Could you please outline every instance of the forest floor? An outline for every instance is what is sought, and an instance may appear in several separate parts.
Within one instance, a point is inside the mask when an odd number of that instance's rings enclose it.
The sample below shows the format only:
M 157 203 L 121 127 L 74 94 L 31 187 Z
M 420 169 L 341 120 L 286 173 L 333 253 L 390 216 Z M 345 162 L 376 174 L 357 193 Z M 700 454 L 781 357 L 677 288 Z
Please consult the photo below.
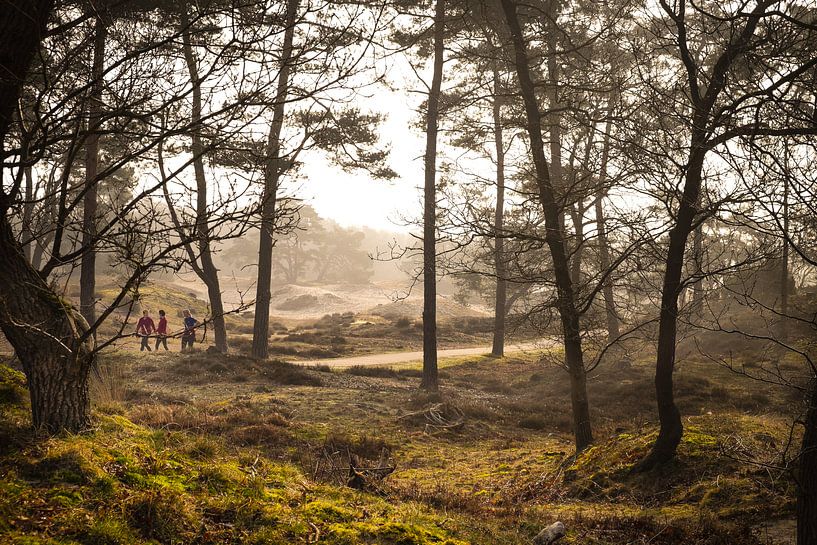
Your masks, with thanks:
M 794 483 L 783 467 L 793 459 L 799 439 L 790 426 L 801 407 L 797 391 L 750 380 L 704 358 L 687 356 L 677 369 L 676 392 L 686 431 L 676 461 L 652 473 L 631 476 L 628 469 L 646 453 L 656 433 L 650 354 L 601 365 L 590 376 L 589 388 L 596 444 L 576 458 L 573 454 L 568 375 L 539 354 L 521 353 L 498 359 L 480 355 L 441 360 L 441 394 L 432 397 L 419 391 L 419 366 L 330 368 L 326 366 L 308 368 L 279 361 L 256 362 L 240 355 L 158 353 L 138 354 L 126 349 L 105 352 L 92 388 L 96 428 L 88 433 L 44 439 L 30 434 L 24 377 L 5 366 L 0 371 L 0 541 L 14 543 L 140 544 L 145 543 L 240 543 L 527 544 L 541 527 L 560 519 L 568 528 L 567 544 L 740 544 L 793 543 Z M 732 354 L 744 369 L 754 369 L 769 352 Z M 350 460 L 361 470 L 363 491 L 348 487 Z M 778 368 L 795 377 L 800 372 L 796 361 L 781 357 Z

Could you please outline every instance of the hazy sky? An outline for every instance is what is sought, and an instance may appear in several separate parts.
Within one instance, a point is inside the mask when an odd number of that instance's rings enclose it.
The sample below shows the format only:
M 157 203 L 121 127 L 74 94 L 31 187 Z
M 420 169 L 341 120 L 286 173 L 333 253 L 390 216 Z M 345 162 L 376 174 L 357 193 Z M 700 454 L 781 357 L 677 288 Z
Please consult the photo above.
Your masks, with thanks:
M 425 135 L 409 127 L 417 115 L 414 111 L 421 98 L 402 91 L 394 92 L 379 90 L 372 99 L 373 108 L 388 116 L 381 127 L 382 139 L 391 144 L 390 167 L 400 175 L 392 181 L 374 180 L 365 172 L 346 173 L 321 161 L 305 161 L 300 174 L 298 195 L 315 208 L 319 215 L 332 219 L 344 226 L 364 226 L 383 230 L 404 232 L 409 230 L 400 217 L 419 218 L 422 211 L 423 162 L 422 157 L 425 145 Z

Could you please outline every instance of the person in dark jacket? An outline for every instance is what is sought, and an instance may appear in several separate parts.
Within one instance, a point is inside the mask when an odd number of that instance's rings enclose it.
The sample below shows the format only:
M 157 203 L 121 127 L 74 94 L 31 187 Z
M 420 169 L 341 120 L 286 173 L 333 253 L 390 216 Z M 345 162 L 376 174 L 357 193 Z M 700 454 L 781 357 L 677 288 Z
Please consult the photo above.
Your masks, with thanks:
M 181 339 L 181 351 L 184 352 L 186 347 L 192 350 L 195 339 L 195 329 L 199 322 L 194 318 L 189 310 L 183 310 L 184 319 L 183 322 L 184 330 Z
M 135 333 L 141 337 L 141 342 L 140 351 L 145 351 L 143 350 L 151 351 L 148 341 L 151 334 L 156 330 L 155 325 L 147 310 L 143 310 L 143 315 L 138 321 Z
M 163 345 L 165 350 L 169 350 L 167 342 L 167 323 L 166 314 L 164 310 L 159 310 L 159 321 L 156 330 L 157 336 L 155 345 L 155 349 L 158 350 L 161 344 Z

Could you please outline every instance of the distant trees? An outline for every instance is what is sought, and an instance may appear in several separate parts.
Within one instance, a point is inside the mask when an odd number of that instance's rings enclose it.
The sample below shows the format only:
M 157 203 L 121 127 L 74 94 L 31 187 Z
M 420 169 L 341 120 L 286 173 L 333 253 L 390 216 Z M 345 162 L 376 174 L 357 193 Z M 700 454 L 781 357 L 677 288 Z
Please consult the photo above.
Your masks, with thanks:
M 367 283 L 373 275 L 373 262 L 367 249 L 363 247 L 364 233 L 351 228 L 344 228 L 322 217 L 309 205 L 300 205 L 290 217 L 292 224 L 278 230 L 272 254 L 273 260 L 272 279 L 277 282 L 290 284 L 317 283 Z M 257 242 L 254 237 L 248 236 L 232 243 L 223 253 L 223 261 L 238 269 L 252 262 L 253 255 L 257 248 Z

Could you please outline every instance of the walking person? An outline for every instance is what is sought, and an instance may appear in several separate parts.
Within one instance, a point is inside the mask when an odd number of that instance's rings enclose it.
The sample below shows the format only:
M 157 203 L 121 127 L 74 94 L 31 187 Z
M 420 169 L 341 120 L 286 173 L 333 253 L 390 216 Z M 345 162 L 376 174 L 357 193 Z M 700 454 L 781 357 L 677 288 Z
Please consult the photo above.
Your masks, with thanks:
M 187 346 L 192 351 L 195 340 L 195 329 L 199 322 L 194 318 L 189 310 L 185 309 L 183 312 L 184 318 L 183 322 L 184 330 L 181 337 L 181 351 L 184 352 Z
M 137 335 L 141 336 L 141 342 L 140 351 L 148 350 L 150 353 L 151 349 L 148 343 L 149 337 L 156 329 L 153 321 L 149 314 L 148 310 L 144 310 L 143 315 L 139 320 L 137 324 L 136 333 Z
M 164 310 L 159 310 L 159 321 L 156 330 L 157 336 L 155 345 L 155 349 L 158 351 L 160 345 L 163 345 L 165 350 L 168 351 L 167 336 L 167 323 L 166 314 Z

